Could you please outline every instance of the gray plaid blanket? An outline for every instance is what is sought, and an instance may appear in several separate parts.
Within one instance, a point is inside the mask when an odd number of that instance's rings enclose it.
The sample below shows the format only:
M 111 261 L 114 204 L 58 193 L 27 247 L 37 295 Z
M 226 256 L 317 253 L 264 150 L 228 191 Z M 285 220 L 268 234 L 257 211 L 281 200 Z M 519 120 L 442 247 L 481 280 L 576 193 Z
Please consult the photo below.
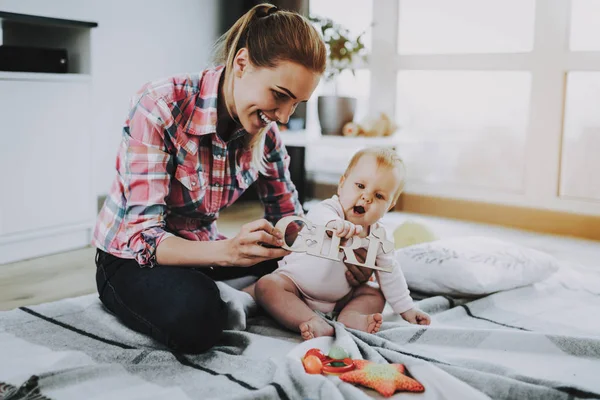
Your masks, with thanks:
M 348 349 L 354 358 L 362 358 L 381 363 L 404 363 L 411 375 L 425 386 L 425 392 L 420 394 L 397 393 L 394 398 L 463 399 L 545 399 L 600 398 L 600 278 L 598 272 L 565 268 L 542 283 L 469 300 L 437 296 L 421 299 L 418 306 L 434 316 L 430 327 L 413 326 L 385 311 L 383 329 L 376 335 L 346 329 L 335 321 L 336 337 L 302 342 L 296 333 L 286 331 L 265 315 L 256 314 L 246 317 L 253 308 L 231 286 L 219 285 L 232 310 L 231 330 L 227 331 L 220 345 L 200 356 L 172 353 L 151 340 L 124 327 L 104 309 L 95 294 L 0 313 L 0 399 L 142 399 L 157 398 L 180 399 L 363 399 L 380 397 L 375 391 L 341 382 L 338 378 L 304 374 L 300 358 L 309 347 L 328 347 L 334 342 Z

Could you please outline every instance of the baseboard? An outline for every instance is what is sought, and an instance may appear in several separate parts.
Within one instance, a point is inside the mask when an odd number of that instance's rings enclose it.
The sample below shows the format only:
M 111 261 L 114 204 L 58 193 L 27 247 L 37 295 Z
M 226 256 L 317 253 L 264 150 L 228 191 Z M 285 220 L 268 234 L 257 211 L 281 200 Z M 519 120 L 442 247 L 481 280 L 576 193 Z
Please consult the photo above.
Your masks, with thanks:
M 593 216 L 557 211 L 487 203 L 411 194 L 403 194 L 397 205 L 397 209 L 408 212 L 458 219 L 511 227 L 544 233 L 578 237 L 600 241 L 600 216 Z
M 450 218 L 509 227 L 544 233 L 571 236 L 600 241 L 600 216 L 592 216 L 556 211 L 463 200 L 403 193 L 396 206 L 395 210 L 399 211 Z M 313 184 L 315 198 L 327 198 L 336 193 L 337 185 L 317 182 Z
M 310 184 L 311 188 L 311 192 L 312 196 L 310 197 L 317 199 L 326 199 L 332 196 L 337 193 L 337 184 L 324 183 L 320 182 L 311 182 Z

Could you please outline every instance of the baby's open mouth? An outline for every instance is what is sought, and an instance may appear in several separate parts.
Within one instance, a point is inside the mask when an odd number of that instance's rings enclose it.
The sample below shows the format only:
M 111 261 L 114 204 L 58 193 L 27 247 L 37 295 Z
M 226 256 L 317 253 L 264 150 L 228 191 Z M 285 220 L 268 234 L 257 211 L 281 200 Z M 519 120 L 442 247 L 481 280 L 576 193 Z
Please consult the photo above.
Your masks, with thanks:
M 353 209 L 355 213 L 360 214 L 364 214 L 365 212 L 365 210 L 363 206 L 354 206 Z

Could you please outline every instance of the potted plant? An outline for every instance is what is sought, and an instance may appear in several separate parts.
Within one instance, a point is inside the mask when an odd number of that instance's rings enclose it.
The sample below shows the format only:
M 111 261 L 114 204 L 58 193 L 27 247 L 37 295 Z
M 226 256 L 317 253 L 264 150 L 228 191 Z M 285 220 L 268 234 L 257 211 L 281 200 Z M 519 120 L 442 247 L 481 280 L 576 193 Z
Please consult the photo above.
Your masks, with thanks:
M 342 128 L 348 122 L 353 121 L 356 104 L 356 98 L 338 96 L 337 77 L 345 70 L 350 70 L 354 75 L 354 70 L 357 60 L 366 60 L 366 49 L 362 40 L 364 32 L 354 38 L 347 29 L 328 18 L 316 16 L 309 16 L 311 21 L 321 32 L 328 51 L 327 69 L 325 75 L 325 80 L 328 85 L 333 88 L 333 95 L 321 95 L 318 99 L 318 113 L 323 135 L 342 135 Z

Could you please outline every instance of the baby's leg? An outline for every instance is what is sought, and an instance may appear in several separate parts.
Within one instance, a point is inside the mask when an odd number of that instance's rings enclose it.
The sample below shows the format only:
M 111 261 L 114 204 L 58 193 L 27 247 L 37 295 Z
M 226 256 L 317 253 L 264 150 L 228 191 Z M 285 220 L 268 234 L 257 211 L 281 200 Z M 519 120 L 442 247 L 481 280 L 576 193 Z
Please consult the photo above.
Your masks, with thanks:
M 385 305 L 385 299 L 381 291 L 366 284 L 363 284 L 356 289 L 352 298 L 339 314 L 338 321 L 342 323 L 347 327 L 370 333 L 374 333 L 378 332 L 383 321 L 381 313 Z
M 281 274 L 269 274 L 261 278 L 257 283 L 254 289 L 257 301 L 267 312 L 283 325 L 289 329 L 301 332 L 302 337 L 306 340 L 322 336 L 332 336 L 334 332 L 333 327 L 322 318 L 313 312 L 300 297 L 298 289 L 291 279 Z

